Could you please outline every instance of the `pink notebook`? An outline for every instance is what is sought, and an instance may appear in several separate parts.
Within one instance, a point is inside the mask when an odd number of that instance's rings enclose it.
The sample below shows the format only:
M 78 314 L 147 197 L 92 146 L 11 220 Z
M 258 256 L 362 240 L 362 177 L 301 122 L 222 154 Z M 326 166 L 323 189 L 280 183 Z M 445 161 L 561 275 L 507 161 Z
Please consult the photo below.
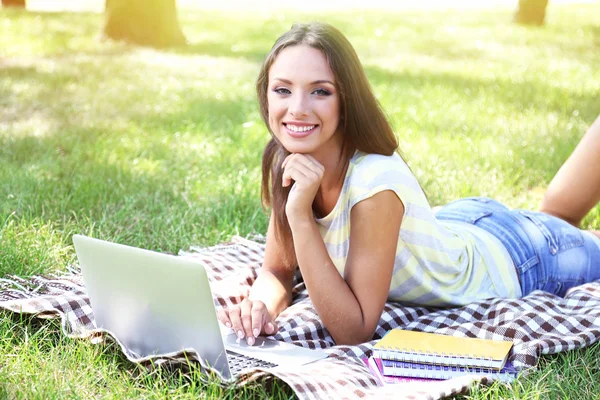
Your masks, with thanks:
M 371 357 L 367 358 L 365 356 L 362 360 L 368 367 L 372 375 L 378 379 L 383 385 L 400 383 L 413 382 L 424 382 L 435 381 L 432 379 L 419 378 L 411 377 L 387 376 L 382 375 L 382 364 L 381 359 Z

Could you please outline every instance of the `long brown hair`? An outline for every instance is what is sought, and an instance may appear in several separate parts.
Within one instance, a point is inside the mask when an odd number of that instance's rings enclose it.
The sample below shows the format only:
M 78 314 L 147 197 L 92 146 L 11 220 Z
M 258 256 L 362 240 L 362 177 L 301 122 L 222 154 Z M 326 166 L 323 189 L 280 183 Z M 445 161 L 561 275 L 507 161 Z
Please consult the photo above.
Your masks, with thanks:
M 339 30 L 328 24 L 315 22 L 307 24 L 294 24 L 290 30 L 279 37 L 266 57 L 257 79 L 256 88 L 262 117 L 272 136 L 264 150 L 262 162 L 262 184 L 261 189 L 263 206 L 273 208 L 275 235 L 283 252 L 282 256 L 289 267 L 295 267 L 296 263 L 292 234 L 285 212 L 285 207 L 291 186 L 285 188 L 281 186 L 283 171 L 281 164 L 286 156 L 290 154 L 275 137 L 270 129 L 267 98 L 270 68 L 282 50 L 295 45 L 307 45 L 319 50 L 324 54 L 335 77 L 335 85 L 340 97 L 340 128 L 343 133 L 346 164 L 354 150 L 369 153 L 391 155 L 398 149 L 398 142 L 382 109 L 372 92 L 370 85 L 355 50 L 347 39 Z

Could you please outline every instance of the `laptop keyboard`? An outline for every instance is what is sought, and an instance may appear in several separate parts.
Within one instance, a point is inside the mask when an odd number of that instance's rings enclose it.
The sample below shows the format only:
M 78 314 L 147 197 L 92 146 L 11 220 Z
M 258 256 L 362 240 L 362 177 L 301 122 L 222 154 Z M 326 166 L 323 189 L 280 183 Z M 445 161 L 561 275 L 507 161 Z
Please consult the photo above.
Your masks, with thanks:
M 246 369 L 253 368 L 270 368 L 278 366 L 272 363 L 236 353 L 227 350 L 227 356 L 230 369 L 233 374 L 237 374 Z

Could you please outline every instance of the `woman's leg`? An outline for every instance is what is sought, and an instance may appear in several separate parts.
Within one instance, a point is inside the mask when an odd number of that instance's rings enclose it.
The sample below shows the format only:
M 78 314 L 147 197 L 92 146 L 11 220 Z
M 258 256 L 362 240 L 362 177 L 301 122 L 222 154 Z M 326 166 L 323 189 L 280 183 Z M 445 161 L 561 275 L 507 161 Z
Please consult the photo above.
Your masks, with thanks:
M 600 200 L 600 115 L 586 133 L 571 155 L 556 174 L 549 186 L 540 206 L 540 211 L 556 216 L 578 227 L 583 218 Z M 600 237 L 599 233 L 595 234 Z

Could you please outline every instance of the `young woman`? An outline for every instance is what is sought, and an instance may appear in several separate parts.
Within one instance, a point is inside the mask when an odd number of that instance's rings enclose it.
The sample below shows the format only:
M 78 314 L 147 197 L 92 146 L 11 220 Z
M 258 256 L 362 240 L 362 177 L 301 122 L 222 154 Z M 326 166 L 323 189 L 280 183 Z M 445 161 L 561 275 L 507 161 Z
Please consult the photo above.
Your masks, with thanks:
M 423 305 L 458 306 L 477 300 L 496 297 L 516 298 L 539 288 L 562 295 L 568 287 L 600 278 L 600 256 L 600 240 L 557 218 L 536 212 L 512 211 L 491 199 L 477 198 L 460 200 L 444 207 L 435 216 L 418 182 L 398 153 L 396 138 L 370 87 L 357 55 L 343 34 L 328 24 L 296 25 L 277 40 L 265 61 L 257 81 L 257 90 L 262 116 L 272 136 L 264 151 L 262 192 L 265 205 L 272 208 L 263 267 L 247 298 L 239 305 L 219 312 L 219 319 L 252 345 L 259 334 L 273 334 L 278 330 L 274 320 L 291 302 L 292 277 L 299 267 L 316 311 L 337 344 L 356 344 L 371 340 L 387 299 Z

